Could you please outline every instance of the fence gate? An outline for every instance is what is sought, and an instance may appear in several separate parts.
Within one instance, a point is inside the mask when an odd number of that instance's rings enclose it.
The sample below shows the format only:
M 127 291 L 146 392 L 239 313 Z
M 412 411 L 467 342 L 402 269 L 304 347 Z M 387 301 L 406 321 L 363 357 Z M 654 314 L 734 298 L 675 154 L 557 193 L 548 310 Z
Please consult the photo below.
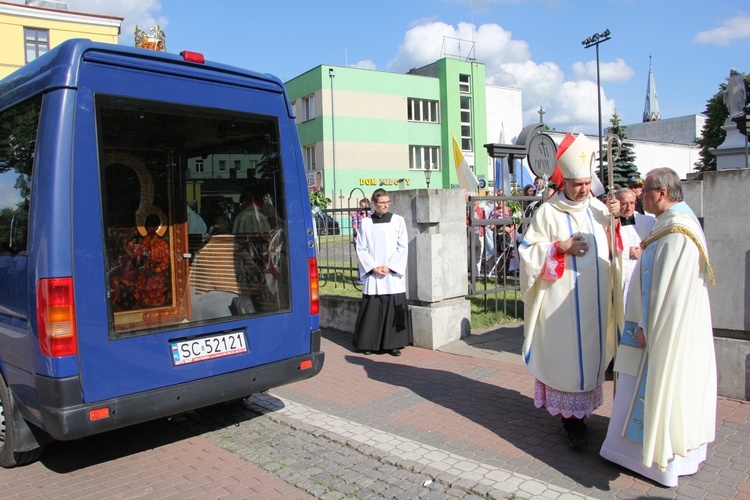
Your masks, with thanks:
M 522 239 L 522 235 L 533 214 L 533 209 L 541 202 L 541 197 L 533 196 L 470 196 L 466 208 L 467 216 L 468 294 L 473 306 L 479 305 L 485 313 L 495 312 L 501 320 L 523 320 L 523 305 L 520 294 L 518 246 Z

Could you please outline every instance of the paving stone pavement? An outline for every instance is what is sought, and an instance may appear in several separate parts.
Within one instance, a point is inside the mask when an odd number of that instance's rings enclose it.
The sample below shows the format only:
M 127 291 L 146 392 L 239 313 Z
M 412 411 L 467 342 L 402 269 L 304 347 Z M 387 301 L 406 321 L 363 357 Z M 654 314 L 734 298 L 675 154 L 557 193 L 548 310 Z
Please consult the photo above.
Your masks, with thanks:
M 412 471 L 430 475 L 430 479 L 494 498 L 707 498 L 750 498 L 750 403 L 719 397 L 716 442 L 709 446 L 709 458 L 696 475 L 682 478 L 678 489 L 665 488 L 604 460 L 597 454 L 606 433 L 612 399 L 612 382 L 605 384 L 605 403 L 589 420 L 590 445 L 582 449 L 570 450 L 558 420 L 533 407 L 533 380 L 514 351 L 520 348 L 520 327 L 492 331 L 485 342 L 480 334 L 442 352 L 413 348 L 404 349 L 402 357 L 366 356 L 351 351 L 349 334 L 325 331 L 326 367 L 317 378 L 271 391 L 269 395 L 253 398 L 247 403 L 257 411 L 267 411 L 266 416 L 322 435 Z
M 245 401 L 211 407 L 170 419 L 149 423 L 69 443 L 51 443 L 40 462 L 12 470 L 0 470 L 0 499 L 54 498 L 342 498 L 540 498 L 559 499 L 602 498 L 737 498 L 750 500 L 750 404 L 719 397 L 716 443 L 709 445 L 709 458 L 696 475 L 682 478 L 678 489 L 663 488 L 600 458 L 598 452 L 608 424 L 612 398 L 612 383 L 605 385 L 605 405 L 589 420 L 590 445 L 577 451 L 568 448 L 558 420 L 533 407 L 533 380 L 518 356 L 520 327 L 514 326 L 479 333 L 445 347 L 442 352 L 406 347 L 401 357 L 361 355 L 350 350 L 350 334 L 325 330 L 322 344 L 327 357 L 323 371 L 312 379 L 259 394 Z

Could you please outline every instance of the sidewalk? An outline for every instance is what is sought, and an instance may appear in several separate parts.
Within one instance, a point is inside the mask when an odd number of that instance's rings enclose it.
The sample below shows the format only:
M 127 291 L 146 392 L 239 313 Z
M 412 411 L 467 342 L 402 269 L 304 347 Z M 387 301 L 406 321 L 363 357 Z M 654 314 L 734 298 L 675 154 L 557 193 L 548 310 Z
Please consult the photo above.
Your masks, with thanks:
M 576 450 L 569 449 L 559 421 L 533 406 L 534 381 L 519 358 L 523 327 L 513 325 L 478 333 L 437 351 L 409 347 L 398 358 L 387 355 L 366 356 L 351 351 L 351 334 L 324 330 L 322 344 L 327 358 L 322 372 L 312 379 L 256 395 L 243 402 L 225 404 L 76 441 L 50 443 L 40 462 L 9 470 L 0 469 L 0 498 L 14 500 L 127 498 L 166 499 L 373 498 L 426 499 L 533 498 L 555 499 L 606 498 L 736 498 L 750 500 L 750 403 L 719 398 L 716 442 L 709 446 L 709 458 L 696 475 L 682 478 L 678 489 L 662 488 L 602 459 L 597 455 L 608 425 L 612 399 L 612 382 L 605 384 L 605 404 L 589 419 L 590 445 Z
M 364 446 L 403 468 L 430 476 L 434 480 L 457 485 L 469 492 L 499 498 L 638 498 L 655 496 L 661 498 L 750 498 L 750 403 L 719 398 L 716 442 L 709 446 L 709 458 L 697 475 L 682 478 L 678 489 L 668 489 L 641 478 L 601 458 L 598 452 L 606 433 L 612 401 L 612 382 L 605 384 L 605 403 L 589 420 L 590 445 L 574 451 L 568 447 L 559 420 L 533 407 L 534 382 L 519 357 L 522 339 L 522 326 L 511 326 L 484 332 L 453 343 L 440 352 L 408 347 L 398 359 L 387 355 L 363 355 L 351 351 L 350 335 L 333 331 L 324 331 L 325 368 L 320 375 L 308 381 L 273 390 L 270 395 L 253 398 L 252 403 L 276 418 L 296 421 L 354 449 Z

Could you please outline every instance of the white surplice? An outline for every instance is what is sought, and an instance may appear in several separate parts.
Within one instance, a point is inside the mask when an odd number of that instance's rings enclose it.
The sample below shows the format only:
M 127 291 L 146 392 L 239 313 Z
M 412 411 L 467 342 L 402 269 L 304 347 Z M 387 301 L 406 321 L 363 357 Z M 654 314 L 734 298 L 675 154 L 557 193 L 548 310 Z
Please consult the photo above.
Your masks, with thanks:
M 405 221 L 399 214 L 387 213 L 383 216 L 389 218 L 389 222 L 381 223 L 373 223 L 373 218 L 378 219 L 377 213 L 365 218 L 361 221 L 356 240 L 356 249 L 359 262 L 360 275 L 364 282 L 362 292 L 366 295 L 382 295 L 402 293 L 406 293 L 406 279 L 405 275 L 408 256 L 408 238 Z M 370 272 L 376 267 L 386 265 L 392 271 L 383 277 Z
M 649 234 L 655 222 L 655 218 L 649 214 L 646 215 L 634 212 L 635 225 L 620 226 L 620 233 L 623 245 L 623 250 L 621 254 L 618 258 L 622 260 L 622 272 L 621 274 L 624 298 L 627 296 L 630 281 L 636 265 L 637 259 L 631 259 L 629 251 L 630 247 L 635 247 L 639 246 L 641 241 Z

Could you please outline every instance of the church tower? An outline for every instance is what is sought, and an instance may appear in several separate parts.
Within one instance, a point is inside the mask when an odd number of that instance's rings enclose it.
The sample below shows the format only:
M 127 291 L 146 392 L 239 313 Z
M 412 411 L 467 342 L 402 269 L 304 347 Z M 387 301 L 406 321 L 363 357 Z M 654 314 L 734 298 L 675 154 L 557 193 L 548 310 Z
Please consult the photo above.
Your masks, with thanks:
M 643 115 L 643 122 L 648 122 L 661 120 L 661 114 L 660 114 L 653 73 L 651 61 L 651 56 L 649 56 L 649 70 L 646 100 Z

